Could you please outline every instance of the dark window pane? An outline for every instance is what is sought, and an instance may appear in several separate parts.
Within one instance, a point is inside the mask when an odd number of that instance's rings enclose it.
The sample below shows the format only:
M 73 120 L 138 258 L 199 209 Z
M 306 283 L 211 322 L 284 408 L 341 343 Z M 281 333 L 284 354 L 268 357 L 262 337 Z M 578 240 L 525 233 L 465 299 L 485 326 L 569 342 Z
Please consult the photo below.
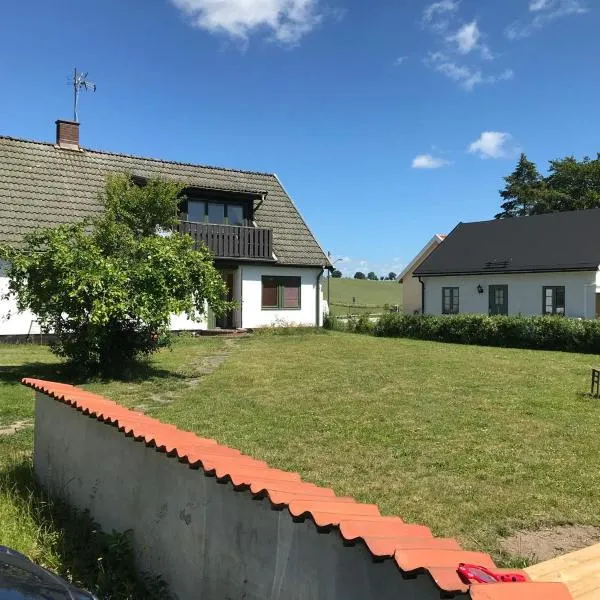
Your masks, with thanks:
M 442 289 L 443 300 L 442 305 L 442 314 L 455 314 L 459 312 L 459 288 L 455 287 L 454 288 L 446 287 Z
M 272 278 L 268 278 L 264 277 L 262 280 L 262 306 L 270 308 L 277 307 L 278 303 L 278 284 L 276 279 Z
M 228 220 L 228 224 L 238 226 L 244 225 L 244 220 L 243 207 L 239 205 L 235 205 L 229 204 L 227 207 Z
M 208 203 L 208 222 L 214 224 L 223 224 L 225 220 L 225 211 L 224 213 L 225 206 L 222 204 L 212 203 Z
M 300 278 L 290 278 L 283 281 L 283 308 L 300 308 Z
M 204 201 L 190 200 L 188 202 L 188 221 L 197 222 L 203 222 L 205 219 L 205 207 L 206 203 Z

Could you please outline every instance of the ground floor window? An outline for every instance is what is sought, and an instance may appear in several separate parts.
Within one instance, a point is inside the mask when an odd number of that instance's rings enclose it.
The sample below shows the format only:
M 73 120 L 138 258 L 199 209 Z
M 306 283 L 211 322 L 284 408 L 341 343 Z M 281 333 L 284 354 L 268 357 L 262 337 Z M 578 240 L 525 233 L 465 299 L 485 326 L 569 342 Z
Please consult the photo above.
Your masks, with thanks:
M 459 287 L 442 287 L 442 314 L 459 314 Z
M 565 286 L 543 286 L 543 314 L 547 315 L 552 314 L 565 315 Z
M 292 310 L 301 308 L 301 277 L 272 276 L 262 276 L 262 309 L 283 309 Z

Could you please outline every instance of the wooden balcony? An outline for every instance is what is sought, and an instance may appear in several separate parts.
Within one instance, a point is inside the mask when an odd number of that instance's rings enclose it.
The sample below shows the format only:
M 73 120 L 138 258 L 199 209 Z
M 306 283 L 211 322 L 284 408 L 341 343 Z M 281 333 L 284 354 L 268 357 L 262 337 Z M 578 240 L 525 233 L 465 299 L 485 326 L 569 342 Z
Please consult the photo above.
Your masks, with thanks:
M 271 229 L 240 226 L 222 225 L 184 221 L 180 221 L 177 228 L 177 232 L 191 235 L 197 247 L 201 242 L 206 245 L 216 258 L 226 259 L 273 261 L 273 233 Z

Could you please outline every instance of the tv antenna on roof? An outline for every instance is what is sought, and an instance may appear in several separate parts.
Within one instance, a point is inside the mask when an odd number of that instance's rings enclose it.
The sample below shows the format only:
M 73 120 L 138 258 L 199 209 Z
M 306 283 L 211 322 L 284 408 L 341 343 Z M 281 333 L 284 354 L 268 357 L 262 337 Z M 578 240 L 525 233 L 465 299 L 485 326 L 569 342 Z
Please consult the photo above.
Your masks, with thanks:
M 74 94 L 74 122 L 78 122 L 78 115 L 79 93 L 81 89 L 96 92 L 96 85 L 87 79 L 89 73 L 78 72 L 75 66 L 73 77 L 69 83 L 73 84 Z

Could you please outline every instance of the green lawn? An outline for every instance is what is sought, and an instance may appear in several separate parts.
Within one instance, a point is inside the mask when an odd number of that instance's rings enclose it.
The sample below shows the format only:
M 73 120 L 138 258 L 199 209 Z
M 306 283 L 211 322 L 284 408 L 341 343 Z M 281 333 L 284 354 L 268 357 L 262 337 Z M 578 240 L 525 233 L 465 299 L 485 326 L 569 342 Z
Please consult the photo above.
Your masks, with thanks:
M 287 335 L 266 334 L 230 341 L 219 339 L 180 339 L 172 352 L 165 351 L 151 361 L 140 381 L 95 382 L 85 386 L 131 407 L 142 405 L 149 414 L 229 445 L 280 468 L 299 471 L 304 478 L 366 502 L 377 502 L 384 514 L 396 514 L 411 522 L 425 523 L 440 535 L 457 537 L 468 548 L 488 551 L 506 563 L 512 558 L 500 555 L 499 538 L 515 530 L 557 524 L 600 524 L 600 442 L 600 402 L 587 398 L 589 368 L 596 362 L 592 355 L 463 346 L 399 339 L 387 339 L 333 332 Z M 18 419 L 31 417 L 31 392 L 12 383 L 17 374 L 51 376 L 54 367 L 45 348 L 0 346 L 0 372 L 4 372 L 2 403 L 13 407 L 2 412 L 5 423 L 12 411 Z M 17 523 L 14 498 L 0 490 L 0 542 L 34 554 L 37 533 L 29 523 Z M 30 452 L 31 432 L 0 438 L 7 450 Z M 201 375 L 220 360 L 215 360 L 226 351 L 231 355 L 209 375 Z M 8 455 L 0 449 L 0 464 Z
M 347 279 L 343 278 L 338 279 L 330 278 L 329 282 L 331 286 L 331 312 L 335 315 L 344 315 L 350 313 L 354 314 L 366 312 L 371 313 L 382 313 L 384 305 L 402 305 L 402 289 L 397 281 L 378 281 Z M 326 300 L 328 281 L 325 277 L 323 285 L 323 293 Z

